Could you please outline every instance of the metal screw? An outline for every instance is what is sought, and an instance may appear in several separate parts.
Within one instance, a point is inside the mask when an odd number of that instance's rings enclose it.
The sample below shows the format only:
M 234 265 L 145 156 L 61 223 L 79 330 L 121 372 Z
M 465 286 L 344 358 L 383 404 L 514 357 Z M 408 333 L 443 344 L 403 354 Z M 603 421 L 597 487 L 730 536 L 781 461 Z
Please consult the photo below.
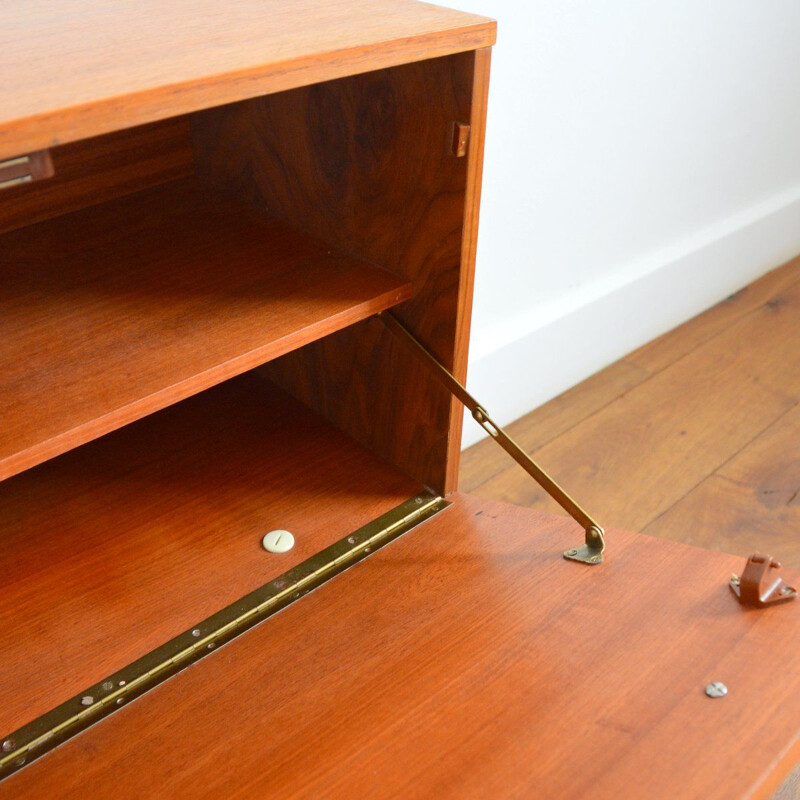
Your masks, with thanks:
M 102 689 L 106 691 L 109 691 L 114 688 L 114 685 L 112 681 L 104 681 L 102 685 Z
M 121 680 L 118 682 L 118 686 L 121 687 L 125 686 L 126 685 L 126 681 L 125 680 Z
M 705 692 L 708 697 L 715 698 L 720 698 L 726 696 L 728 693 L 728 688 L 724 683 L 717 681 L 708 684 L 705 688 Z
M 369 554 L 371 551 L 371 547 L 367 547 L 364 549 L 364 553 Z
M 354 536 L 350 536 L 347 540 L 349 544 L 354 544 L 356 543 L 356 539 Z
M 599 563 L 601 559 L 601 556 L 597 555 L 589 558 L 588 561 L 592 563 Z
M 2 751 L 6 753 L 12 752 L 16 749 L 17 745 L 16 741 L 10 738 L 2 741 Z
M 116 700 L 116 705 L 119 706 L 123 704 L 124 703 L 124 699 L 125 698 L 121 697 Z
M 262 545 L 264 549 L 271 553 L 279 554 L 287 552 L 292 549 L 295 543 L 295 539 L 292 533 L 286 530 L 273 530 L 264 535 L 262 539 Z
M 215 648 L 215 644 L 214 642 L 210 642 L 209 644 L 208 642 L 207 648 L 208 650 L 212 650 Z
M 93 696 L 87 695 L 82 697 L 80 701 L 81 705 L 86 707 L 91 706 L 94 702 Z
M 577 549 L 571 549 L 566 551 L 565 555 L 569 556 L 573 556 L 577 555 Z
M 191 631 L 191 635 L 196 638 L 199 638 L 201 634 L 200 628 L 196 628 Z

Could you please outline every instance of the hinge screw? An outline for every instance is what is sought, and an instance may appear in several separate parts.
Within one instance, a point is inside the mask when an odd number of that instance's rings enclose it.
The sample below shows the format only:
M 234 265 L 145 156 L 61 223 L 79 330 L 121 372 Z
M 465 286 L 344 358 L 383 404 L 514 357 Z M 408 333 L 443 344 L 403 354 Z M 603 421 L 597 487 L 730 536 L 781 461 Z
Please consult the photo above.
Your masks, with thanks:
M 93 696 L 87 695 L 82 697 L 80 701 L 81 705 L 86 707 L 91 706 L 94 702 Z
M 724 683 L 717 681 L 708 684 L 705 688 L 705 692 L 708 697 L 715 698 L 720 698 L 726 696 L 728 693 L 728 688 Z
M 16 741 L 10 738 L 2 741 L 2 751 L 6 753 L 12 752 L 16 749 L 17 745 Z

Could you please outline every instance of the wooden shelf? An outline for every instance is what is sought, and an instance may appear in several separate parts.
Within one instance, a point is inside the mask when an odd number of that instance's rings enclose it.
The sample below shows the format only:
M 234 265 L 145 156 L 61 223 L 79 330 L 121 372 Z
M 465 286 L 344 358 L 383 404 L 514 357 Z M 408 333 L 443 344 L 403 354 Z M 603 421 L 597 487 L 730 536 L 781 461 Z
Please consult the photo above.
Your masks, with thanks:
M 0 569 L 4 586 L 0 623 L 0 735 L 12 731 L 272 579 L 421 491 L 422 487 L 357 444 L 333 426 L 259 376 L 250 373 L 213 388 L 0 484 Z M 293 531 L 297 545 L 288 553 L 274 556 L 261 548 L 262 534 L 277 527 Z
M 0 335 L 0 480 L 409 298 L 411 290 L 408 281 L 336 251 L 258 212 L 217 198 L 210 187 L 187 178 L 6 234 L 0 240 Z

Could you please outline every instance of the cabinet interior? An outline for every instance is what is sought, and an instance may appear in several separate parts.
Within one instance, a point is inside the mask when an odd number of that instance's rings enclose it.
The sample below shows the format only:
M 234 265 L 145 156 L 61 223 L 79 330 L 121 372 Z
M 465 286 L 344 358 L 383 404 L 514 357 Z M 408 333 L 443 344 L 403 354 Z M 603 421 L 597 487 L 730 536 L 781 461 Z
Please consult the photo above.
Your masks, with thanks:
M 455 488 L 461 417 L 450 396 L 394 343 L 373 315 L 390 307 L 448 367 L 463 374 L 471 281 L 461 266 L 468 161 L 453 152 L 453 125 L 469 121 L 474 55 L 470 52 L 358 75 L 147 124 L 51 149 L 54 177 L 0 192 L 0 525 L 6 545 L 0 554 L 6 597 L 0 615 L 0 730 L 13 730 L 423 490 L 445 493 Z M 265 553 L 261 535 L 276 527 L 294 531 L 298 545 L 284 556 Z

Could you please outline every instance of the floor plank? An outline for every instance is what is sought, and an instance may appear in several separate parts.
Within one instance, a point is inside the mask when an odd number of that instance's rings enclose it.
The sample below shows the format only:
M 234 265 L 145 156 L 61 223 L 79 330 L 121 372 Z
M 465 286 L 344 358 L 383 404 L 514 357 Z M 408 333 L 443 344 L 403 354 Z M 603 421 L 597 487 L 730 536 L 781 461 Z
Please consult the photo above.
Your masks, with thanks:
M 704 480 L 684 497 L 644 528 L 643 533 L 674 539 L 674 530 L 685 531 L 683 541 L 711 549 L 723 550 L 745 556 L 756 550 L 771 554 L 788 564 L 800 565 L 800 429 L 800 404 L 792 409 L 729 461 Z
M 630 354 L 625 360 L 652 373 L 659 371 L 720 333 L 741 317 L 753 311 L 765 303 L 780 302 L 780 295 L 800 280 L 800 258 L 796 258 L 771 272 L 679 327 L 659 337 Z
M 800 564 L 795 522 L 797 498 L 787 501 L 799 486 L 792 457 L 798 452 L 794 412 L 800 395 L 800 259 L 795 259 L 729 299 L 619 362 L 510 426 L 524 447 L 590 511 L 604 522 L 741 554 L 763 547 L 789 563 Z M 509 459 L 499 472 L 493 455 L 487 469 L 481 470 L 493 443 L 485 440 L 463 454 L 464 487 L 483 496 L 553 511 L 556 505 Z M 554 409 L 560 410 L 553 436 L 547 437 Z
M 767 303 L 780 303 L 781 294 L 792 285 L 800 282 L 800 257 L 769 273 L 686 323 L 645 345 L 508 426 L 509 434 L 529 453 L 556 438 L 618 398 L 623 394 L 719 334 L 742 317 Z M 460 487 L 464 491 L 473 491 L 511 465 L 509 457 L 489 440 L 484 439 L 462 453 Z
M 571 389 L 540 407 L 535 413 L 529 414 L 508 426 L 508 433 L 529 453 L 564 433 L 579 422 L 602 408 L 648 377 L 648 373 L 643 369 L 623 360 L 612 364 Z M 463 453 L 460 474 L 460 490 L 469 492 L 510 467 L 514 463 L 508 455 L 491 440 L 486 438 Z M 467 414 L 464 425 L 475 424 Z

